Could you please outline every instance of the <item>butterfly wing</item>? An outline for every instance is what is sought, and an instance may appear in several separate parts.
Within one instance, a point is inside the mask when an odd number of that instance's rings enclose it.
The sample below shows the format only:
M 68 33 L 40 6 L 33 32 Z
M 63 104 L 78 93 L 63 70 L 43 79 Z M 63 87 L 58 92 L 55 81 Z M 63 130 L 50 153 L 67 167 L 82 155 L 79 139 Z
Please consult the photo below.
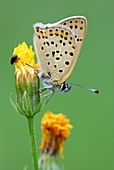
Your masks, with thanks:
M 79 53 L 85 37 L 87 26 L 87 21 L 85 17 L 79 16 L 73 16 L 75 17 L 70 17 L 65 19 L 58 22 L 58 24 L 62 24 L 63 25 L 71 30 L 75 38 L 76 43 L 77 47 L 77 58 L 79 54 Z
M 41 71 L 45 71 L 46 73 L 50 73 L 52 82 L 57 82 L 55 83 L 60 84 L 64 82 L 70 75 L 74 67 L 77 60 L 80 49 L 84 38 L 85 32 L 85 28 L 86 28 L 85 24 L 83 24 L 83 29 L 80 29 L 80 25 L 82 21 L 85 23 L 85 19 L 83 18 L 72 17 L 61 21 L 54 24 L 49 24 L 43 25 L 45 24 L 38 23 L 34 25 L 35 32 L 34 39 L 34 45 Z M 77 20 L 78 21 L 78 25 L 79 29 L 75 30 L 75 25 L 73 25 L 76 21 Z M 73 26 L 71 29 L 71 22 L 72 20 L 72 24 Z

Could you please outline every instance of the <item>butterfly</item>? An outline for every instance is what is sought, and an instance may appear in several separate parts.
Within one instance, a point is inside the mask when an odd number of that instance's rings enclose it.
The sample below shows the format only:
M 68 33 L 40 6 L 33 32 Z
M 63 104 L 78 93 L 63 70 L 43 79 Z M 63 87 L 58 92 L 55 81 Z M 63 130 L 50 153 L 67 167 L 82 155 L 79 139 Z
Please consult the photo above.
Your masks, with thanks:
M 49 100 L 56 90 L 58 90 L 61 92 L 66 92 L 70 90 L 71 86 L 68 85 L 71 84 L 87 89 L 98 94 L 99 92 L 98 90 L 92 89 L 85 86 L 82 86 L 78 84 L 74 83 L 66 83 L 67 78 L 68 79 L 72 72 L 74 68 L 78 58 L 85 36 L 87 28 L 87 21 L 85 17 L 81 16 L 73 16 L 68 18 L 67 18 L 55 23 L 51 24 L 46 24 L 38 23 L 34 24 L 34 39 L 33 37 L 34 42 L 34 46 L 36 54 L 40 68 L 40 71 L 38 75 L 40 79 L 41 79 L 44 86 L 41 90 L 43 91 L 45 90 L 49 90 L 49 92 L 46 96 L 50 95 L 47 101 Z

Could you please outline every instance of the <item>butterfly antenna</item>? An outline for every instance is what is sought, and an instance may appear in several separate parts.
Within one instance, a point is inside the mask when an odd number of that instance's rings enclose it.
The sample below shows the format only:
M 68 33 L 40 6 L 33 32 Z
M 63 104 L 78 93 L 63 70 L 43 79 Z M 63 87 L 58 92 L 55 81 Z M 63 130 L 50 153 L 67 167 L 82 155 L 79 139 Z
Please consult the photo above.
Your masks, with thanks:
M 33 66 L 27 63 L 25 64 L 32 68 L 38 71 L 41 71 L 46 73 L 44 74 L 48 75 L 46 76 L 50 78 L 50 76 L 44 71 L 40 69 L 36 68 Z
M 66 84 L 69 84 L 74 85 L 83 89 L 88 90 L 94 93 L 99 94 L 100 92 L 100 91 L 95 89 L 89 88 L 86 86 L 81 85 L 76 83 L 70 82 Z
M 27 63 L 25 64 L 32 68 L 38 71 L 39 71 L 39 69 L 34 67 L 34 66 L 31 65 Z

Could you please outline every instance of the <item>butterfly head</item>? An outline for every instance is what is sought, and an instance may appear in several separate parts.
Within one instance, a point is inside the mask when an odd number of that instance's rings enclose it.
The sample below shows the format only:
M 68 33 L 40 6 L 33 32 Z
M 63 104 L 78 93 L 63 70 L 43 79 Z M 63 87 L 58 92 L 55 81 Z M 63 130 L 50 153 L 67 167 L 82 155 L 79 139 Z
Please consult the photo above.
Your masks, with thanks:
M 71 88 L 71 86 L 68 86 L 68 84 L 64 82 L 60 87 L 60 89 L 59 87 L 60 92 L 66 92 L 70 90 Z

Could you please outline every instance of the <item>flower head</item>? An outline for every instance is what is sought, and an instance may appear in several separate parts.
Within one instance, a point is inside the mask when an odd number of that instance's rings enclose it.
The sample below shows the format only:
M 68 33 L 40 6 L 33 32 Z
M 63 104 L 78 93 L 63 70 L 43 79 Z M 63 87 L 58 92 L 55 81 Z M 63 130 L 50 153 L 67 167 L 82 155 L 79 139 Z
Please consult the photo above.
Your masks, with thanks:
M 32 67 L 28 67 L 27 63 L 34 67 L 34 68 L 38 68 L 39 67 L 38 64 L 35 63 L 34 54 L 33 50 L 32 52 L 32 47 L 31 45 L 29 49 L 25 42 L 22 42 L 24 43 L 18 45 L 18 47 L 14 48 L 13 55 L 12 59 L 11 60 L 11 64 L 14 64 L 15 66 L 15 71 L 18 72 L 23 71 L 23 73 L 27 72 L 28 71 L 33 71 L 35 70 L 30 68 Z M 13 59 L 14 62 L 12 62 Z
M 40 145 L 40 149 L 42 149 L 44 154 L 47 154 L 56 156 L 59 150 L 60 150 L 60 155 L 63 159 L 63 150 L 64 142 L 68 137 L 70 133 L 70 128 L 71 130 L 72 126 L 69 122 L 69 120 L 66 116 L 61 113 L 57 114 L 53 114 L 52 112 L 46 112 L 41 122 L 43 135 L 41 147 Z
M 39 83 L 37 74 L 35 74 L 35 72 L 39 66 L 35 62 L 34 56 L 34 52 L 32 51 L 32 47 L 31 45 L 29 49 L 25 42 L 22 42 L 24 43 L 18 45 L 18 47 L 14 48 L 13 55 L 13 56 L 11 59 L 11 64 L 14 64 L 15 66 L 15 83 L 17 95 L 17 106 L 18 110 L 19 110 L 27 116 L 30 116 L 37 110 L 39 97 L 39 92 L 37 92 L 37 91 L 39 87 Z

